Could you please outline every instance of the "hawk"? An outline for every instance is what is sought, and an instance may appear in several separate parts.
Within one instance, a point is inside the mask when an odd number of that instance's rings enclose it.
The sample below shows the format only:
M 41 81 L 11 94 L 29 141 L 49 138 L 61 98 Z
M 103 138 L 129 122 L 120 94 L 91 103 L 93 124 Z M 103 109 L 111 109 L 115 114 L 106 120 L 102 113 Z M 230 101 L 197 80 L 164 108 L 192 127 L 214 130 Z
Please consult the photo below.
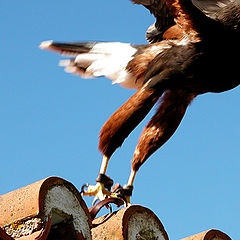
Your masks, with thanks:
M 126 88 L 138 89 L 136 93 L 114 113 L 104 124 L 99 134 L 99 149 L 103 155 L 102 162 L 95 186 L 91 185 L 84 189 L 83 195 L 95 196 L 101 200 L 112 195 L 111 189 L 113 181 L 106 174 L 108 162 L 115 150 L 120 147 L 128 136 L 150 111 L 156 103 L 159 103 L 155 113 L 143 130 L 133 155 L 130 175 L 127 184 L 120 189 L 121 196 L 129 203 L 133 188 L 133 183 L 137 172 L 143 163 L 172 136 L 178 127 L 188 107 L 195 97 L 208 92 L 219 93 L 232 89 L 238 86 L 240 82 L 239 72 L 240 36 L 240 0 L 130 0 L 135 4 L 140 4 L 147 8 L 156 18 L 156 22 L 147 29 L 146 37 L 150 44 L 137 45 L 115 42 L 92 42 L 64 43 L 49 41 L 42 42 L 40 48 L 57 52 L 69 56 L 69 59 L 60 61 L 60 65 L 65 67 L 66 72 L 79 75 L 84 78 L 93 78 L 103 76 Z

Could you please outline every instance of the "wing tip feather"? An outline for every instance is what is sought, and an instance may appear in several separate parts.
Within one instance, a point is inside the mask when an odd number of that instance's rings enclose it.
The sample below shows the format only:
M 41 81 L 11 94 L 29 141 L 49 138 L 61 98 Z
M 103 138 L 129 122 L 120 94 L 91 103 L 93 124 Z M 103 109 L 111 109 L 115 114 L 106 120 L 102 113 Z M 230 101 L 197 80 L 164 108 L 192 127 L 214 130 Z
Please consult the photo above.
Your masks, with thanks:
M 49 49 L 51 46 L 53 42 L 52 40 L 46 40 L 48 41 L 44 41 L 40 43 L 39 48 L 45 50 L 45 49 Z

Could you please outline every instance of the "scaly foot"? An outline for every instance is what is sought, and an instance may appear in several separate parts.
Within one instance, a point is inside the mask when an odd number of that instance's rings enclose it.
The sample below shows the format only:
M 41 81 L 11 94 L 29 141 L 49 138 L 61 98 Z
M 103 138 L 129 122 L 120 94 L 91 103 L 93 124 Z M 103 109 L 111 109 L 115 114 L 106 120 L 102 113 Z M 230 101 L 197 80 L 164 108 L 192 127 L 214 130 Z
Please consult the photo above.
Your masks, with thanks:
M 96 196 L 94 197 L 100 200 L 100 201 L 105 199 L 108 196 L 110 196 L 111 192 L 105 189 L 104 184 L 100 182 L 97 182 L 96 185 L 87 185 L 83 186 L 88 188 L 86 190 L 82 189 L 82 195 L 85 196 Z
M 95 196 L 95 198 L 93 202 L 93 206 L 97 199 L 98 200 L 102 201 L 103 200 L 109 196 L 111 195 L 111 193 L 110 191 L 113 184 L 113 180 L 109 177 L 104 174 L 99 174 L 96 180 L 96 185 L 84 185 L 81 192 L 83 196 Z M 87 188 L 86 190 L 84 189 Z

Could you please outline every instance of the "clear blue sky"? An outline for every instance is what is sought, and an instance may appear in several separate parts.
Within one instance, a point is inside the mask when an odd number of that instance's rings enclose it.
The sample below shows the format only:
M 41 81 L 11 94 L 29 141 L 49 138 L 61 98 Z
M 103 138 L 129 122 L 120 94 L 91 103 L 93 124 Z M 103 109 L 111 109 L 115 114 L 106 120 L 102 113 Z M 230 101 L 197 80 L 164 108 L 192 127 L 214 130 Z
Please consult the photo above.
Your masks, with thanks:
M 57 65 L 61 57 L 51 52 L 41 51 L 38 47 L 41 41 L 53 39 L 59 41 L 116 41 L 136 43 L 145 43 L 145 30 L 155 20 L 142 6 L 135 6 L 128 0 L 117 1 L 107 0 L 84 1 L 80 0 L 22 1 L 1 1 L 0 14 L 1 43 L 0 86 L 0 145 L 1 177 L 0 195 L 52 175 L 59 176 L 71 182 L 79 189 L 84 182 L 94 183 L 100 166 L 101 156 L 97 149 L 99 129 L 112 113 L 132 95 L 134 91 L 121 88 L 104 78 L 86 80 L 66 73 Z M 240 192 L 239 188 L 240 180 L 240 145 L 239 140 L 240 134 L 239 87 L 222 94 L 206 94 L 197 98 L 192 104 L 174 136 L 144 164 L 136 178 L 132 202 L 148 207 L 156 213 L 163 223 L 171 239 L 179 239 L 212 228 L 217 228 L 227 233 L 234 239 L 240 239 Z M 117 182 L 126 183 L 130 169 L 130 160 L 141 131 L 153 112 L 138 127 L 111 159 L 107 173 Z

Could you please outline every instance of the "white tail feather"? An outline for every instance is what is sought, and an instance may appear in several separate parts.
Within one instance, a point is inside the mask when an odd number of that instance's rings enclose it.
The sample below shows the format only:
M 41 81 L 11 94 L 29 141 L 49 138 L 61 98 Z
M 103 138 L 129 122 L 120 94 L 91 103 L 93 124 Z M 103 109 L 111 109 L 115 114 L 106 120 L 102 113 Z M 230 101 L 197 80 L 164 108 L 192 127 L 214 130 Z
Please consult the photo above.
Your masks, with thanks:
M 135 80 L 131 74 L 127 72 L 126 67 L 128 63 L 132 60 L 133 56 L 137 51 L 137 49 L 126 43 L 112 42 L 110 43 L 96 43 L 91 50 L 87 54 L 86 52 L 78 54 L 76 58 L 72 60 L 64 60 L 60 61 L 59 65 L 66 67 L 65 70 L 66 71 L 73 74 L 77 74 L 85 78 L 90 78 L 104 76 L 112 80 L 113 84 L 117 83 L 127 88 L 139 88 L 136 85 Z M 81 71 L 79 68 L 85 69 L 85 71 Z

